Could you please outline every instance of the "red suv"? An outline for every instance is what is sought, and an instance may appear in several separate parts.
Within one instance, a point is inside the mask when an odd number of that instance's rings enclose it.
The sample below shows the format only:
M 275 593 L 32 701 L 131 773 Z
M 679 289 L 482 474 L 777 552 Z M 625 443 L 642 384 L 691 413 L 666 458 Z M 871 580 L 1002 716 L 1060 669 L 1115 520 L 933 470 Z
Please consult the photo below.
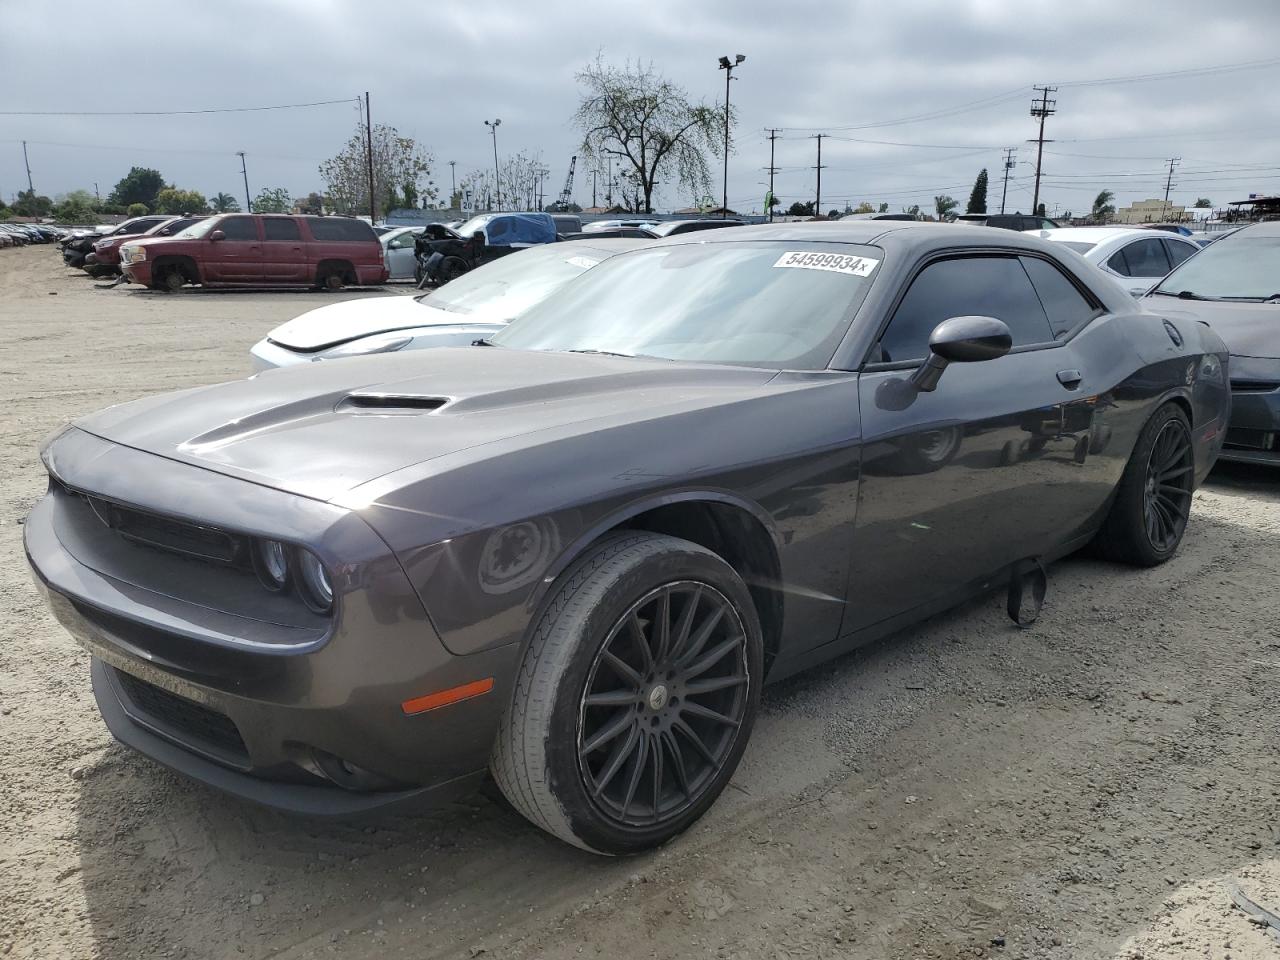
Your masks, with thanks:
M 208 286 L 239 285 L 283 285 L 338 289 L 345 285 L 379 284 L 389 279 L 382 246 L 372 228 L 363 221 L 345 217 L 234 214 L 210 217 L 172 237 L 129 241 L 120 247 L 120 265 L 126 279 L 156 289 L 177 290 L 187 283 Z

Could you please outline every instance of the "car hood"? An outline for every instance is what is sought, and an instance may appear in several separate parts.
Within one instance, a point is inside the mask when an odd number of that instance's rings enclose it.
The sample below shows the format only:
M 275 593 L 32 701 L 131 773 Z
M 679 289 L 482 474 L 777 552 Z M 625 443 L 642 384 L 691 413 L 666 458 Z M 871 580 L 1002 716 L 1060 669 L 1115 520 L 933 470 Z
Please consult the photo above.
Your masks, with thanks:
M 301 351 L 318 351 L 373 334 L 424 326 L 457 325 L 492 322 L 483 311 L 466 313 L 450 312 L 419 301 L 413 296 L 399 295 L 374 298 L 365 297 L 328 305 L 305 313 L 273 329 L 267 336 L 270 341 L 290 349 Z
M 1209 325 L 1227 345 L 1229 351 L 1233 356 L 1280 359 L 1280 304 L 1271 303 L 1208 301 L 1184 301 L 1154 296 L 1149 304 L 1155 311 L 1170 318 L 1202 321 Z
M 776 371 L 594 355 L 465 347 L 351 358 L 338 363 L 305 364 L 268 371 L 253 378 L 152 397 L 112 407 L 75 422 L 76 427 L 108 441 L 319 500 L 331 500 L 364 483 L 406 467 L 465 451 L 479 460 L 485 458 L 484 446 L 515 437 L 565 429 L 584 431 L 749 399 L 765 392 Z

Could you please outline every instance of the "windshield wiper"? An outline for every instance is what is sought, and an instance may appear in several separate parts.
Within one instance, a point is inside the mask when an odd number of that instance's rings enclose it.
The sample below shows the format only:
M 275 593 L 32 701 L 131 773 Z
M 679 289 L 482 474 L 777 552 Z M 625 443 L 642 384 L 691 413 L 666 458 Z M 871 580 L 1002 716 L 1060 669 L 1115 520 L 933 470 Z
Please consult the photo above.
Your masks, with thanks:
M 1158 289 L 1151 291 L 1151 295 L 1157 295 L 1187 300 L 1192 300 L 1205 301 L 1218 299 L 1197 294 L 1189 290 L 1183 290 L 1175 293 Z
M 481 338 L 474 340 L 471 344 L 472 346 L 487 347 L 499 347 L 500 345 L 493 342 L 487 338 Z
M 570 349 L 565 352 L 584 354 L 603 355 L 628 358 L 635 358 L 636 355 L 619 352 L 605 350 L 591 349 Z

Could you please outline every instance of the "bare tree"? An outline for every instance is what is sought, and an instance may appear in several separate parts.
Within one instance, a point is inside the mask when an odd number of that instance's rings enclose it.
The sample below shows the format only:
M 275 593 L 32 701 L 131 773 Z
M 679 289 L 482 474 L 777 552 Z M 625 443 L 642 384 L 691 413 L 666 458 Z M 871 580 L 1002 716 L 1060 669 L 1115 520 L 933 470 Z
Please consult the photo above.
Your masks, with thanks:
M 629 174 L 639 197 L 638 212 L 652 213 L 653 194 L 658 181 L 673 179 L 697 198 L 710 193 L 711 183 L 707 154 L 720 155 L 725 117 L 723 109 L 691 101 L 686 91 L 658 74 L 651 64 L 628 63 L 622 68 L 610 66 L 599 57 L 576 76 L 584 91 L 573 121 L 584 133 L 582 152 L 587 160 L 599 162 L 611 156 L 619 162 L 624 186 Z
M 374 193 L 377 209 L 385 214 L 389 205 L 397 205 L 403 188 L 411 188 L 416 197 L 430 200 L 436 197 L 435 185 L 430 178 L 433 160 L 432 154 L 409 137 L 401 137 L 395 127 L 374 123 L 372 133 L 374 180 Z M 324 180 L 328 202 L 337 214 L 363 214 L 369 212 L 367 155 L 364 124 L 358 124 L 354 133 L 337 155 L 319 166 L 319 172 Z

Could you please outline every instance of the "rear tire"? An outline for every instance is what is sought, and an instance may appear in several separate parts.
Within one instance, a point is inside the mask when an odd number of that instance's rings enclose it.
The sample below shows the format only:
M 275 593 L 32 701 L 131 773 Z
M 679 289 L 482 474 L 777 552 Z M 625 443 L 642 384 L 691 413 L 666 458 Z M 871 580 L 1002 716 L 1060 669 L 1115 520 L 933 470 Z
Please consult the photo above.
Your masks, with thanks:
M 1114 501 L 1095 543 L 1099 552 L 1110 559 L 1138 566 L 1154 566 L 1164 563 L 1175 554 L 1183 536 L 1189 515 L 1194 485 L 1194 457 L 1189 420 L 1180 406 L 1171 402 L 1161 406 L 1144 426 L 1120 481 Z
M 720 557 L 698 545 L 670 536 L 638 532 L 615 535 L 600 542 L 561 575 L 527 648 L 491 755 L 490 767 L 504 796 L 531 822 L 567 842 L 593 852 L 612 855 L 636 853 L 660 845 L 686 829 L 708 809 L 730 780 L 747 742 L 758 707 L 763 663 L 761 630 L 749 592 L 738 574 Z

